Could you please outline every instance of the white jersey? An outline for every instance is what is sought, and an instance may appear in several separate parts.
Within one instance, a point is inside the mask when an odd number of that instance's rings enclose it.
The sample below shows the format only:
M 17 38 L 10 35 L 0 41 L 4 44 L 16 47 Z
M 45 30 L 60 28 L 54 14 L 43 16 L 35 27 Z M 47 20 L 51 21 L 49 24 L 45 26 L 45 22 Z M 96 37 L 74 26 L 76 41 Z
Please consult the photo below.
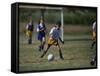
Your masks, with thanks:
M 43 24 L 39 23 L 41 24 L 37 25 L 37 32 L 38 32 L 42 29 L 44 28 Z
M 92 30 L 96 32 L 96 22 L 94 22 L 92 26 Z
M 29 26 L 29 25 L 27 23 L 26 28 L 27 31 Z
M 50 34 L 52 37 L 53 38 L 57 40 L 59 39 L 61 32 L 60 28 L 59 30 L 54 27 L 50 30 Z

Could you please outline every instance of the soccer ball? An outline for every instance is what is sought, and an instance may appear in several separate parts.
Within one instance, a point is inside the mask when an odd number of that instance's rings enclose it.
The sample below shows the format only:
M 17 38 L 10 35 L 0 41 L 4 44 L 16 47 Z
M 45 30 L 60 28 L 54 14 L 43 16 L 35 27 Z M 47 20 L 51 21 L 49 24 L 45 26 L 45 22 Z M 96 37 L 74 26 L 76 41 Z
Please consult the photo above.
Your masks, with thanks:
M 47 59 L 49 60 L 47 61 L 53 61 L 54 59 L 54 55 L 53 54 L 49 54 Z

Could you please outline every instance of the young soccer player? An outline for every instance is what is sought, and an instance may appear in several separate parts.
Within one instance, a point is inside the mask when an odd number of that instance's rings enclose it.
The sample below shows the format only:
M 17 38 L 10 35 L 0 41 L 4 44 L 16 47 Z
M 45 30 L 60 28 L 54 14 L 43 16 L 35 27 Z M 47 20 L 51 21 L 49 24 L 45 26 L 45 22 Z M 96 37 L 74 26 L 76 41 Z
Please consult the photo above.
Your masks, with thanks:
M 32 44 L 32 38 L 33 26 L 33 21 L 31 19 L 30 21 L 26 26 L 26 34 L 28 38 L 28 44 Z
M 93 48 L 96 43 L 96 21 L 95 21 L 92 26 L 92 37 L 93 43 L 92 41 L 91 50 Z M 90 64 L 92 65 L 96 64 L 96 59 L 97 61 L 96 56 L 94 56 L 91 61 Z
M 45 41 L 46 28 L 44 23 L 43 19 L 40 19 L 38 24 L 37 26 L 38 38 L 39 42 L 40 40 L 39 51 L 40 51 L 44 49 Z
M 96 42 L 96 22 L 94 22 L 92 26 L 92 37 L 93 43 L 92 41 L 91 50 L 93 48 Z
M 64 45 L 64 41 L 62 41 L 60 37 L 61 29 L 60 31 L 61 23 L 59 22 L 51 29 L 50 34 L 50 36 L 48 40 L 48 44 L 46 49 L 41 56 L 42 59 L 52 45 L 54 45 L 58 47 L 59 49 L 59 55 L 61 59 L 64 59 L 62 54 L 60 45 L 58 41 L 59 39 Z

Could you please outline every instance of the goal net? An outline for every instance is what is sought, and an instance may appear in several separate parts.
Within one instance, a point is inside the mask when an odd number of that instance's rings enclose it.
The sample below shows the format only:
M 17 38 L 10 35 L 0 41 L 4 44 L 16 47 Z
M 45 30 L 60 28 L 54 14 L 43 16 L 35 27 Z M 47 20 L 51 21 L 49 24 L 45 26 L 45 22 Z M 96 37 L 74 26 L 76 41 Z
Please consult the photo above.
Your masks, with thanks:
M 38 6 L 34 6 L 30 5 L 32 6 L 28 6 L 22 5 L 24 6 L 19 6 L 20 10 L 20 14 L 25 17 L 24 18 L 24 20 L 26 16 L 27 17 L 26 20 L 27 21 L 28 16 L 31 16 L 33 21 L 34 29 L 33 39 L 35 42 L 36 38 L 36 30 L 37 24 L 40 18 L 42 17 L 43 18 L 45 22 L 44 22 L 46 26 L 46 27 L 50 32 L 50 28 L 58 21 L 62 22 L 61 23 L 61 36 L 62 40 L 64 40 L 63 37 L 64 32 L 63 29 L 64 22 L 63 13 L 63 8 L 61 7 L 54 7 L 40 6 L 42 7 Z

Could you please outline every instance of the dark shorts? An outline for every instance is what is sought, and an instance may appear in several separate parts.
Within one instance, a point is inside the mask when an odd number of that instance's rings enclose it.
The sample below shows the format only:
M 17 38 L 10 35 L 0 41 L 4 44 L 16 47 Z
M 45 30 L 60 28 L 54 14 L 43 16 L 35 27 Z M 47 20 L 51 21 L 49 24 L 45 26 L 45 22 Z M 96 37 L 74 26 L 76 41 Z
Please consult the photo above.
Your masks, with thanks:
M 44 37 L 45 39 L 45 33 L 38 33 L 38 40 L 42 41 L 43 39 Z

